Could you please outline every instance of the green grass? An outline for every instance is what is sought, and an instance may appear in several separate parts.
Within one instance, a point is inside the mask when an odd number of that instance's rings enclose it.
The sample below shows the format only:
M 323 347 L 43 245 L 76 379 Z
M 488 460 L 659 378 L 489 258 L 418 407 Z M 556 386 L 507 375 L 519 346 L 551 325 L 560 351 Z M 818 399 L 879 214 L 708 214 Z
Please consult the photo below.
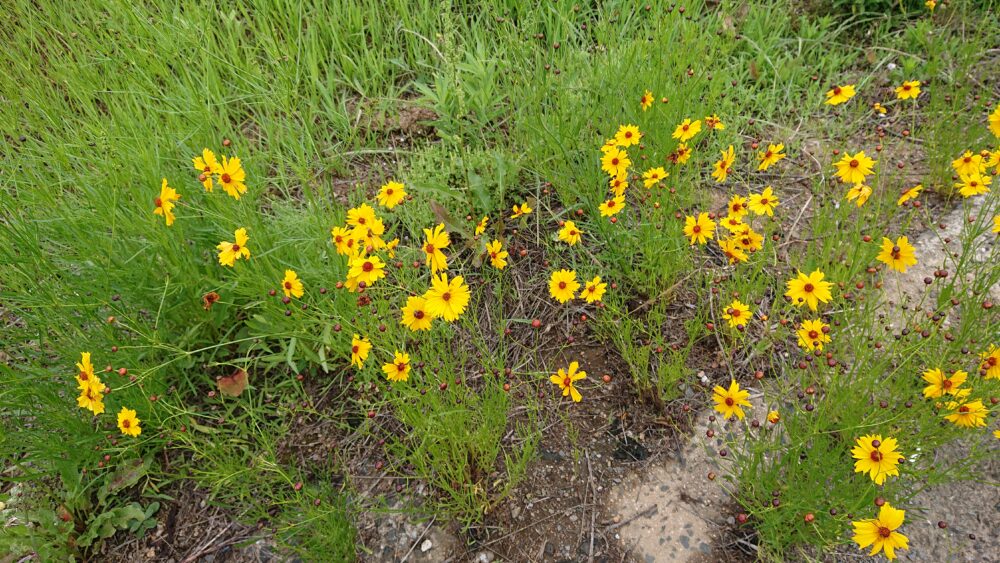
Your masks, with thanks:
M 894 284 L 885 272 L 871 274 L 879 239 L 938 222 L 926 209 L 896 208 L 895 197 L 917 174 L 928 189 L 954 201 L 951 161 L 963 151 L 994 147 L 983 120 L 996 101 L 979 78 L 994 75 L 999 63 L 981 48 L 998 42 L 996 28 L 977 24 L 995 7 L 953 3 L 929 19 L 922 8 L 840 3 L 823 15 L 781 0 L 723 3 L 624 2 L 333 2 L 243 1 L 221 8 L 213 3 L 16 2 L 0 18 L 0 130 L 0 314 L 4 322 L 0 393 L 3 510 L 36 527 L 9 526 L 0 535 L 0 547 L 50 560 L 91 556 L 115 533 L 141 534 L 175 483 L 193 481 L 245 523 L 267 518 L 279 543 L 307 559 L 340 560 L 355 556 L 354 520 L 379 502 L 360 497 L 350 475 L 364 454 L 382 455 L 393 478 L 430 484 L 434 494 L 418 510 L 471 528 L 507 499 L 528 474 L 543 428 L 570 420 L 547 376 L 561 366 L 543 364 L 561 353 L 543 339 L 519 336 L 535 317 L 561 327 L 584 313 L 596 319 L 588 336 L 625 362 L 635 394 L 658 412 L 669 407 L 682 383 L 698 386 L 695 346 L 720 352 L 723 370 L 746 383 L 758 368 L 770 374 L 762 386 L 769 402 L 783 404 L 781 432 L 744 432 L 732 468 L 735 499 L 749 513 L 766 558 L 847 544 L 844 515 L 869 503 L 877 491 L 852 475 L 848 452 L 855 428 L 913 435 L 925 451 L 968 435 L 945 426 L 920 397 L 914 374 L 934 364 L 976 369 L 964 350 L 983 351 L 998 319 L 981 301 L 1000 273 L 963 251 L 951 262 L 938 302 L 922 301 L 955 324 L 928 323 L 915 306 L 898 312 L 913 330 L 909 337 L 884 337 L 878 301 Z M 413 198 L 391 212 L 380 209 L 390 239 L 402 240 L 383 280 L 360 296 L 338 288 L 348 269 L 330 242 L 330 229 L 345 222 L 344 200 L 358 206 L 391 177 L 404 182 Z M 683 216 L 720 209 L 731 194 L 757 191 L 772 184 L 783 202 L 775 220 L 755 219 L 766 245 L 745 264 L 729 267 L 682 236 Z M 400 306 L 430 283 L 423 261 L 423 230 L 443 221 L 453 235 L 450 275 L 464 275 L 473 292 L 470 308 L 460 321 L 413 334 L 398 324 Z M 842 285 L 822 318 L 834 325 L 834 354 L 849 367 L 829 369 L 805 360 L 789 328 L 808 317 L 780 297 L 791 272 L 818 268 Z M 597 212 L 608 191 L 598 148 L 626 122 L 643 130 L 642 146 L 629 148 L 634 173 L 665 165 L 671 177 L 650 191 L 631 178 L 626 209 L 613 224 Z M 883 143 L 872 199 L 861 209 L 843 200 L 844 187 L 831 180 L 834 150 L 874 152 Z M 282 452 L 303 415 L 365 445 L 305 466 Z M 190 161 L 203 147 L 243 159 L 250 189 L 240 200 L 202 190 Z M 550 307 L 548 273 L 562 267 L 610 283 L 604 305 Z M 110 388 L 106 414 L 94 420 L 74 404 L 73 365 L 85 350 Z M 698 136 L 690 163 L 672 166 L 674 125 L 714 114 L 728 127 Z M 917 462 L 881 494 L 904 506 L 916 482 L 968 476 L 965 465 L 934 469 Z M 218 265 L 215 246 L 246 227 L 252 257 L 230 269 Z M 770 319 L 743 332 L 727 327 L 720 315 L 736 296 Z M 397 350 L 407 350 L 418 367 L 407 384 L 388 384 L 379 368 Z M 162 177 L 182 194 L 172 228 L 151 213 Z M 752 143 L 783 142 L 790 157 L 764 174 L 754 171 Z M 481 265 L 481 245 L 497 237 L 512 254 L 507 271 Z M 119 435 L 113 416 L 123 405 L 137 410 L 145 431 L 135 440 Z M 287 304 L 271 294 L 289 268 L 306 283 L 306 295 Z M 892 100 L 892 86 L 914 77 L 929 81 L 917 106 Z M 220 395 L 215 379 L 241 369 L 250 373 L 248 390 L 236 398 Z M 728 145 L 736 148 L 737 164 L 728 182 L 718 186 L 707 173 Z M 822 104 L 830 83 L 858 83 L 859 97 L 835 109 Z M 354 333 L 370 336 L 375 347 L 363 370 L 350 368 L 349 351 Z M 557 241 L 558 222 L 571 219 L 585 232 L 584 244 L 571 247 Z M 988 230 L 998 199 L 991 194 L 962 241 Z M 842 517 L 804 526 L 800 512 L 842 505 Z M 419 135 L 397 124 L 416 108 L 433 112 Z M 816 411 L 805 411 L 794 394 L 810 384 L 822 390 Z M 871 102 L 888 107 L 890 136 L 878 137 Z M 781 511 L 759 507 L 778 487 L 790 502 Z M 510 207 L 528 200 L 536 211 L 523 220 L 508 220 Z M 482 240 L 469 236 L 476 220 L 492 218 Z M 647 88 L 657 99 L 647 112 L 637 102 Z M 983 381 L 976 396 L 996 396 L 995 382 Z M 593 373 L 582 385 L 584 398 L 601 384 Z M 870 406 L 882 397 L 893 405 L 888 414 Z M 210 291 L 221 297 L 209 310 L 201 302 Z

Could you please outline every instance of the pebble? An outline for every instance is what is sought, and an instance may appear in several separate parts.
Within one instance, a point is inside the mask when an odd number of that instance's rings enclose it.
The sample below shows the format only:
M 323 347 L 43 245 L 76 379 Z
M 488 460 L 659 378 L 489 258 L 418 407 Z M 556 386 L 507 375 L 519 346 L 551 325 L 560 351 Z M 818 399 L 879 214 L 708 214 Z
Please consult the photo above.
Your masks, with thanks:
M 428 551 L 433 547 L 433 542 L 429 539 L 425 539 L 422 543 L 420 547 L 422 553 L 426 553 Z

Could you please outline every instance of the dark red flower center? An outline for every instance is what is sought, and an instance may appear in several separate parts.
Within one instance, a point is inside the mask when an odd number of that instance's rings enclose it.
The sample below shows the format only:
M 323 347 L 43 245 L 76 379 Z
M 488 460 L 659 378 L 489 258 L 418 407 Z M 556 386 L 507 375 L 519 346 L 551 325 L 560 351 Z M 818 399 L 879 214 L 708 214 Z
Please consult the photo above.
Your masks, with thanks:
M 836 95 L 840 95 L 842 91 L 842 89 L 838 86 L 833 89 L 834 94 Z
M 883 457 L 881 453 L 877 450 L 873 450 L 870 455 L 870 459 L 875 462 L 879 462 L 881 461 Z
M 354 345 L 353 347 L 352 345 L 352 352 L 353 354 L 357 354 L 359 351 L 359 347 L 358 345 Z
M 386 195 L 392 195 L 394 192 L 394 190 L 390 188 L 386 190 Z
M 290 281 L 286 281 L 284 284 L 285 289 L 289 289 L 289 291 L 292 287 L 292 283 Z
M 767 205 L 769 201 L 767 198 L 761 198 L 760 201 L 761 205 Z
M 451 296 L 450 292 L 446 292 L 442 294 L 442 300 L 447 301 L 451 300 Z
M 615 206 L 615 201 L 613 200 L 608 200 L 607 205 L 607 207 L 612 208 Z
M 161 198 L 158 197 L 154 199 L 154 203 L 156 207 L 162 207 L 162 202 Z
M 418 320 L 424 318 L 425 313 L 421 310 L 418 310 L 413 313 L 413 317 Z
M 857 168 L 860 164 L 858 160 L 856 159 L 852 159 L 849 164 L 851 168 Z
M 562 381 L 564 387 L 569 387 L 572 385 L 572 381 L 570 377 L 568 376 L 567 376 L 563 379 L 563 383 Z
M 220 178 L 223 183 L 228 183 L 232 182 L 232 178 L 231 177 L 228 173 L 223 173 Z
M 122 426 L 125 428 L 129 428 L 130 426 L 131 421 L 126 419 L 122 422 Z
M 970 163 L 972 160 L 971 156 L 965 156 L 963 160 L 964 163 Z
M 397 363 L 395 367 L 396 367 L 397 371 L 401 372 L 406 370 L 407 364 L 403 363 Z
M 880 527 L 879 528 L 879 535 L 884 538 L 889 538 L 891 535 L 891 531 L 888 527 L 882 526 Z
M 435 248 L 432 244 L 428 243 L 425 246 L 425 253 L 430 254 L 434 253 L 435 249 Z
M 953 382 L 949 379 L 944 379 L 942 382 L 942 387 L 945 389 L 949 389 L 953 386 Z
M 620 161 L 618 161 L 620 160 L 616 157 L 611 160 L 611 164 L 614 166 L 618 166 Z
M 365 272 L 370 272 L 374 269 L 374 265 L 370 261 L 366 261 L 362 266 L 362 270 Z
M 904 84 L 903 86 L 903 90 L 905 91 L 909 91 L 911 89 L 911 85 L 909 84 Z
M 803 290 L 804 292 L 809 293 L 813 292 L 815 288 L 814 287 L 811 283 L 808 283 L 804 285 Z
M 701 231 L 702 230 L 700 225 L 694 225 L 692 229 L 693 232 L 696 233 L 700 233 Z
M 958 410 L 958 412 L 965 414 L 970 412 L 970 408 L 966 405 L 962 405 Z
M 687 131 L 689 130 L 689 125 L 686 124 L 682 126 L 682 130 L 686 132 Z
M 986 360 L 986 364 L 987 364 L 992 367 L 993 366 L 997 365 L 998 361 L 996 357 L 992 356 Z
M 818 338 L 818 332 L 814 330 L 810 330 L 808 334 L 809 338 L 814 340 Z
M 563 281 L 561 281 L 560 283 L 559 281 L 558 287 L 561 289 L 566 289 L 567 285 L 567 283 Z
M 240 249 L 240 245 L 236 244 L 233 244 L 232 247 L 232 251 L 234 252 L 238 252 Z
M 765 159 L 767 159 L 771 158 L 773 154 L 772 151 L 769 150 L 765 152 Z
M 630 131 L 626 131 L 624 135 L 624 136 L 626 139 L 630 139 L 632 136 L 632 132 Z
M 733 406 L 735 402 L 733 398 L 729 397 L 728 396 L 725 400 L 725 404 L 728 406 L 732 407 Z

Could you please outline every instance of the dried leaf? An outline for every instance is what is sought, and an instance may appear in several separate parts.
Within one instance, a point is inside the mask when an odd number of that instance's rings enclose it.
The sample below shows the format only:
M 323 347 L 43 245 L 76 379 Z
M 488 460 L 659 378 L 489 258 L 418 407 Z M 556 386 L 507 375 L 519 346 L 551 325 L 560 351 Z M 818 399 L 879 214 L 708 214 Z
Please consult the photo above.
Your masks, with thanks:
M 220 392 L 231 397 L 237 397 L 244 391 L 248 383 L 248 375 L 244 370 L 239 369 L 231 375 L 217 378 L 217 382 Z

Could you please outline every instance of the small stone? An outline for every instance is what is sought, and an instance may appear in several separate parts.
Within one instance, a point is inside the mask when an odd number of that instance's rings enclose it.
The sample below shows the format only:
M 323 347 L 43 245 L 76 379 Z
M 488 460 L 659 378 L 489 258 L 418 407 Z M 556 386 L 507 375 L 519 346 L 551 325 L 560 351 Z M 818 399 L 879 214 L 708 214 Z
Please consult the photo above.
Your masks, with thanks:
M 421 553 L 425 553 L 430 550 L 433 546 L 433 542 L 429 539 L 425 539 L 422 543 L 420 547 Z

